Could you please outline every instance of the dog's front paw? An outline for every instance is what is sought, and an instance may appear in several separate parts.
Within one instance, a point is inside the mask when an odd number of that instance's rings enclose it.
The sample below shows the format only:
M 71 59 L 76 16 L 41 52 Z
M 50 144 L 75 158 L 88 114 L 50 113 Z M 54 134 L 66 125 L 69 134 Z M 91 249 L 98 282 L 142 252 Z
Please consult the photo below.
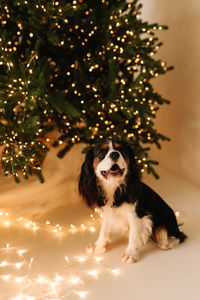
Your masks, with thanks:
M 138 260 L 138 255 L 124 253 L 122 256 L 122 262 L 127 264 L 131 264 L 137 262 Z
M 89 244 L 86 249 L 87 254 L 93 254 L 95 249 L 95 245 L 91 244 Z
M 96 246 L 93 244 L 89 244 L 86 249 L 87 253 L 90 254 L 101 254 L 105 252 L 106 250 L 105 246 Z

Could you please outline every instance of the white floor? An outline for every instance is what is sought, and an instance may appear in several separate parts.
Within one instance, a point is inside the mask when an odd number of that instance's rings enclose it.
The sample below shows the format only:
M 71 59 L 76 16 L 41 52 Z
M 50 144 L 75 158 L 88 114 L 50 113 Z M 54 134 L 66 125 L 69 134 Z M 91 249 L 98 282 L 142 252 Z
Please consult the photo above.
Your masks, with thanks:
M 182 229 L 189 237 L 185 242 L 174 249 L 169 251 L 164 251 L 149 243 L 142 254 L 139 262 L 131 265 L 124 265 L 121 261 L 121 255 L 126 245 L 126 241 L 116 241 L 105 254 L 97 258 L 87 256 L 85 250 L 88 243 L 94 242 L 97 236 L 101 219 L 82 203 L 77 202 L 55 210 L 38 218 L 35 223 L 31 223 L 29 218 L 16 219 L 21 216 L 7 215 L 5 206 L 0 215 L 0 300 L 24 300 L 67 299 L 74 300 L 78 299 L 97 300 L 107 299 L 112 300 L 160 300 L 179 299 L 183 300 L 198 299 L 200 294 L 200 285 L 199 281 L 200 269 L 200 220 L 199 216 L 200 206 L 200 190 L 188 182 L 165 170 L 158 170 L 162 178 L 158 181 L 146 175 L 144 181 L 149 184 L 172 206 L 175 211 L 179 211 L 184 222 Z M 16 193 L 16 201 L 19 194 Z

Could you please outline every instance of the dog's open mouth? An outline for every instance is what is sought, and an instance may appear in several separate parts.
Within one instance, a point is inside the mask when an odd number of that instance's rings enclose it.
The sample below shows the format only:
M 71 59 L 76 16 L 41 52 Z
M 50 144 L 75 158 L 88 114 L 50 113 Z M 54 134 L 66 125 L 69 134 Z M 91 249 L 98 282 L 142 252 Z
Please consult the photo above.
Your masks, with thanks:
M 124 169 L 120 169 L 120 167 L 116 164 L 114 164 L 110 170 L 106 171 L 101 171 L 102 176 L 107 179 L 109 175 L 110 176 L 122 176 L 124 172 Z

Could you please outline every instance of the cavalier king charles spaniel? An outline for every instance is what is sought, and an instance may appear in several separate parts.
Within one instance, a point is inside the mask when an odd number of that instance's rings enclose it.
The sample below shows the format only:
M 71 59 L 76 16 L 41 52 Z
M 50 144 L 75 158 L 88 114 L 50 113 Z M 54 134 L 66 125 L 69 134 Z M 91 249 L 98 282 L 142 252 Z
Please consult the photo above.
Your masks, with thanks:
M 98 144 L 87 152 L 84 163 L 82 164 L 81 173 L 79 179 L 79 191 L 82 196 L 90 207 L 95 205 L 101 208 L 103 213 L 103 220 L 99 236 L 95 244 L 91 244 L 86 248 L 89 254 L 93 253 L 97 254 L 105 252 L 106 245 L 109 241 L 109 236 L 111 232 L 121 231 L 124 234 L 128 234 L 128 245 L 122 257 L 123 263 L 132 263 L 138 260 L 140 251 L 151 237 L 161 249 L 171 249 L 172 247 L 169 238 L 174 236 L 179 243 L 184 242 L 186 235 L 179 230 L 176 217 L 173 211 L 161 198 L 157 193 L 144 183 L 140 181 L 140 172 L 133 153 L 130 147 L 125 142 L 119 142 L 109 141 L 107 142 Z

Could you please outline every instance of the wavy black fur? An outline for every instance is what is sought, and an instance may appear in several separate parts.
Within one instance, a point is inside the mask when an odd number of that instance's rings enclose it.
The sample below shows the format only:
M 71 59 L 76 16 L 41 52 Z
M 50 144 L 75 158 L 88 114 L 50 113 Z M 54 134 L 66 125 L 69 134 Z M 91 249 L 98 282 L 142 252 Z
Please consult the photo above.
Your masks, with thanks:
M 84 163 L 82 165 L 81 172 L 80 174 L 78 188 L 79 186 L 79 192 L 84 199 L 85 199 L 87 203 L 90 207 L 94 205 L 103 206 L 105 201 L 103 193 L 101 186 L 97 186 L 97 181 L 96 176 L 94 172 L 93 166 L 94 152 L 94 148 L 93 146 L 86 154 Z

